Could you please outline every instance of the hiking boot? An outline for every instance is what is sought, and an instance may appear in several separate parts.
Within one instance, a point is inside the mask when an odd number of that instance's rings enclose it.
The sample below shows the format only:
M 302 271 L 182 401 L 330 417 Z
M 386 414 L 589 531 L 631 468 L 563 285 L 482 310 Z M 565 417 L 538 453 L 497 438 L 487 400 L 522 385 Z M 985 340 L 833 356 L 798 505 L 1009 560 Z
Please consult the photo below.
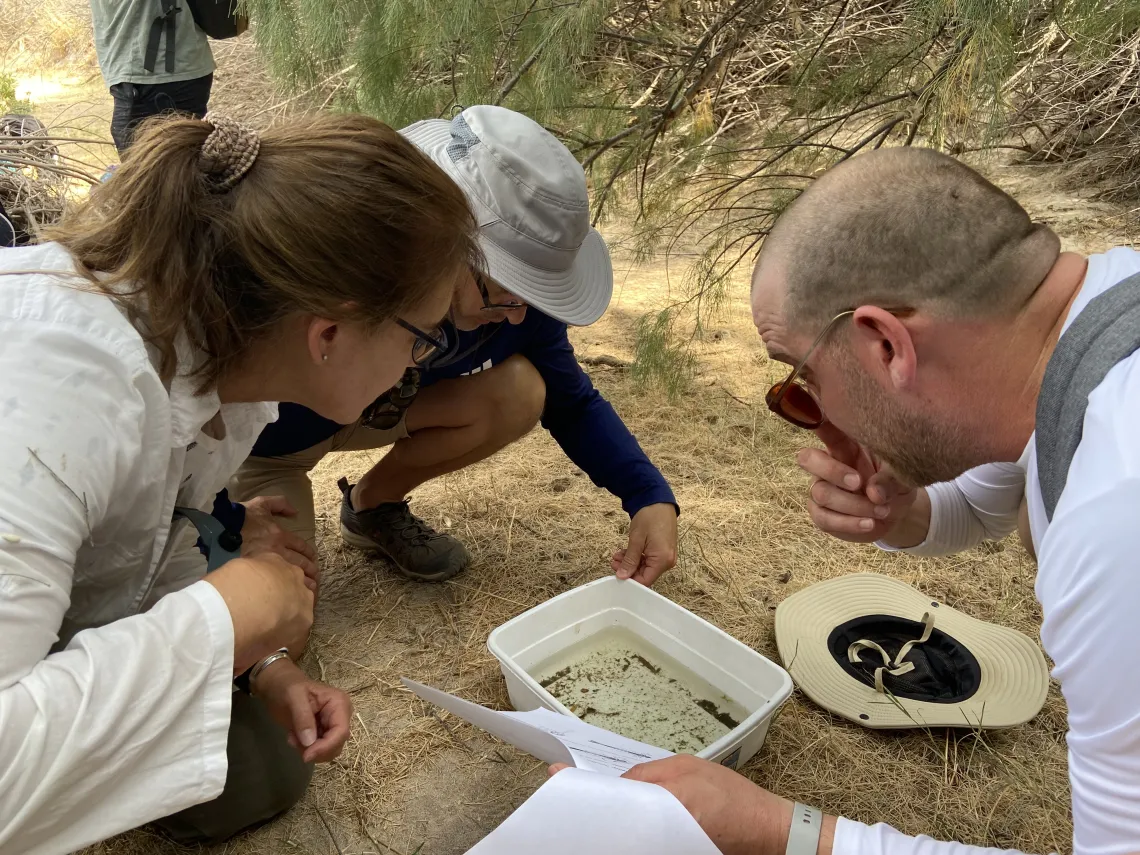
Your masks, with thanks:
M 337 483 L 342 492 L 341 533 L 343 541 L 362 550 L 378 552 L 388 559 L 399 574 L 410 580 L 425 582 L 441 582 L 453 577 L 467 568 L 472 558 L 461 542 L 449 535 L 439 533 L 411 513 L 407 501 L 383 503 L 372 509 L 355 511 L 351 503 L 352 486 L 342 477 Z

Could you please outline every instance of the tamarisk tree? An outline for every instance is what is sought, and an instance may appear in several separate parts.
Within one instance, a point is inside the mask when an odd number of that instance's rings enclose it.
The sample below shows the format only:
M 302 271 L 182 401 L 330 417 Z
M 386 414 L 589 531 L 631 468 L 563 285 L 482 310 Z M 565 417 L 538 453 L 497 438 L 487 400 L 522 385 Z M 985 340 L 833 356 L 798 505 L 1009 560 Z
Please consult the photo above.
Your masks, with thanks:
M 960 154 L 995 144 L 1019 147 L 1029 155 L 1058 149 L 1049 128 L 1034 125 L 1034 69 L 1047 69 L 1052 79 L 1074 80 L 1080 71 L 1058 72 L 1097 63 L 1097 56 L 1127 55 L 1140 23 L 1140 0 L 436 0 L 244 0 L 274 74 L 298 90 L 325 90 L 340 106 L 366 111 L 398 126 L 481 102 L 523 111 L 552 130 L 576 153 L 591 178 L 595 220 L 617 215 L 634 226 L 629 245 L 642 253 L 697 246 L 697 259 L 671 309 L 642 323 L 637 357 L 644 376 L 669 375 L 669 389 L 691 363 L 668 348 L 678 317 L 687 314 L 696 333 L 724 297 L 727 276 L 758 247 L 777 216 L 820 170 L 867 149 L 920 142 Z

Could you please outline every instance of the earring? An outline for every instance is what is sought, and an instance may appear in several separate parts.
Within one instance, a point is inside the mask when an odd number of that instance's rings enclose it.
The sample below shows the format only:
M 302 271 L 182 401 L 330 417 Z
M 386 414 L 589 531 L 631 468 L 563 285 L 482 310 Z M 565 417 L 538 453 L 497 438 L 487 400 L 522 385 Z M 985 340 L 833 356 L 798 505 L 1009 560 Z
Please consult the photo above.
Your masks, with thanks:
M 323 361 L 327 362 L 328 358 L 328 356 L 327 354 L 323 354 L 322 357 L 322 361 Z

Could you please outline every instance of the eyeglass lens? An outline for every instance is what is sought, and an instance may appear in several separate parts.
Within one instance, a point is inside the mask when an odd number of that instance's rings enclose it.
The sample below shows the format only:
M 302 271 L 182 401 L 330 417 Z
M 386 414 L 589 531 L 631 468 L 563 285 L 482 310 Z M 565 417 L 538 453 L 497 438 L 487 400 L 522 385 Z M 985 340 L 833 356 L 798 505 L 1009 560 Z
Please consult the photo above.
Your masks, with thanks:
M 500 303 L 492 303 L 490 297 L 487 285 L 488 280 L 484 273 L 476 271 L 474 277 L 482 298 L 484 310 L 504 310 L 509 311 L 523 308 L 526 304 L 520 301 L 514 300 L 510 300 Z
M 412 360 L 415 365 L 422 365 L 440 352 L 448 348 L 448 335 L 446 329 L 441 325 L 432 330 L 428 337 L 417 333 L 412 350 Z
M 773 385 L 767 394 L 766 399 L 769 409 L 792 424 L 805 429 L 817 429 L 823 424 L 824 418 L 821 407 L 809 391 L 798 382 L 793 381 L 781 397 L 786 380 Z

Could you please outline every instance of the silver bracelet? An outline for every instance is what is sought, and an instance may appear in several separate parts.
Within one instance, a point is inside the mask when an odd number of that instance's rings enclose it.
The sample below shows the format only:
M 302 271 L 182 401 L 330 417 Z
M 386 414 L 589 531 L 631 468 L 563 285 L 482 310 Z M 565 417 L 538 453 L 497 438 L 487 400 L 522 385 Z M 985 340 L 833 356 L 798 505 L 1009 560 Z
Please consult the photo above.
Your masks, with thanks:
M 821 834 L 823 813 L 818 809 L 809 807 L 797 802 L 794 807 L 785 855 L 816 855 Z
M 281 659 L 288 658 L 289 652 L 287 648 L 280 648 L 280 649 L 262 659 L 251 669 L 249 677 L 249 685 L 250 695 L 255 695 L 255 682 L 257 678 L 268 666 Z

